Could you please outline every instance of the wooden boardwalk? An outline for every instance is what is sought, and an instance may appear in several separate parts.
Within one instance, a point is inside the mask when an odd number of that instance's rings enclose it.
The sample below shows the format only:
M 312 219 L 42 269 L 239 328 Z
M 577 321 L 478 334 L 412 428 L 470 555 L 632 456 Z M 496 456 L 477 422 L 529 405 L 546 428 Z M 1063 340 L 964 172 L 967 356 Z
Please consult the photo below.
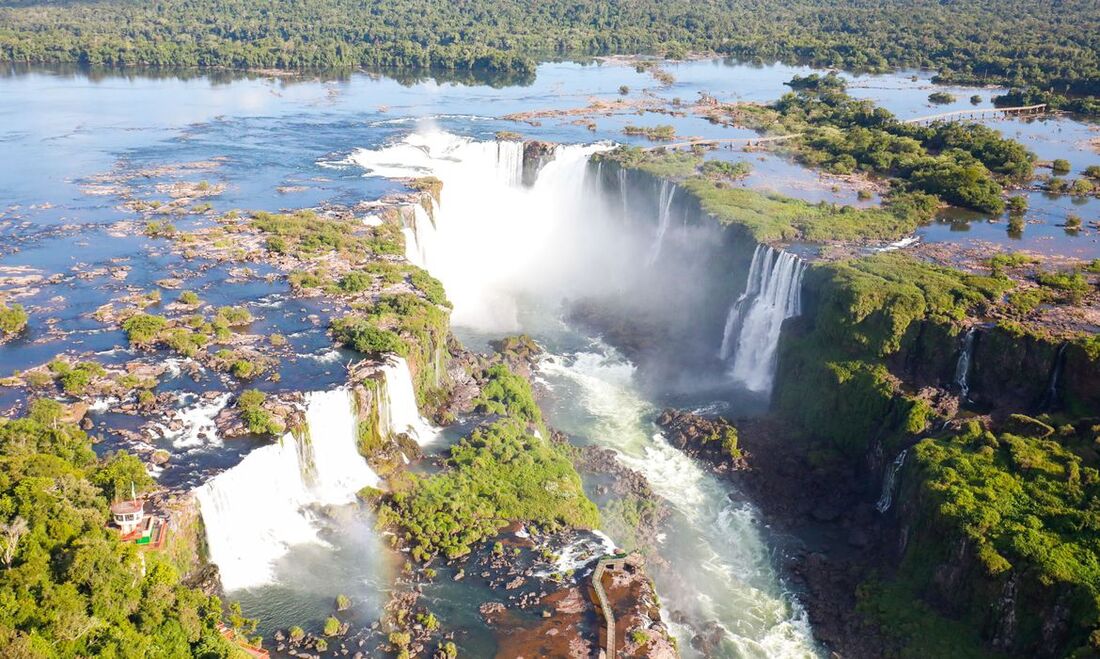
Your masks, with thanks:
M 902 120 L 900 123 L 926 125 L 939 121 L 978 120 L 995 117 L 1024 116 L 1036 116 L 1047 112 L 1047 104 L 1036 104 L 1036 105 L 1005 108 L 988 108 L 960 110 Z M 731 149 L 738 145 L 747 148 L 786 141 L 802 136 L 804 132 L 785 135 L 752 137 L 753 138 L 727 138 L 703 139 L 652 146 L 644 149 L 648 151 L 663 149 L 676 149 L 693 148 L 697 146 L 709 146 L 728 145 Z
M 920 124 L 924 125 L 933 123 L 937 121 L 950 121 L 971 119 L 977 120 L 995 117 L 1024 116 L 1032 116 L 1043 114 L 1047 111 L 1047 104 L 1036 104 L 1036 105 L 1001 108 L 995 108 L 967 109 L 930 115 L 905 120 L 901 122 L 908 124 Z

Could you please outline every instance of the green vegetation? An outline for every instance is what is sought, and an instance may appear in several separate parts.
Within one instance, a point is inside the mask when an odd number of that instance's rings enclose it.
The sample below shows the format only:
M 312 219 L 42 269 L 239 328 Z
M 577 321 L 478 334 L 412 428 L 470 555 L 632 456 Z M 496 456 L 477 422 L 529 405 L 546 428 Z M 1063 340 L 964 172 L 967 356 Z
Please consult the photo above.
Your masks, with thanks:
M 1071 170 L 1071 165 L 1068 160 L 1062 159 L 1054 159 L 1051 163 L 1051 169 L 1056 174 L 1068 174 Z
M 822 202 L 816 204 L 772 193 L 726 186 L 726 175 L 745 171 L 736 164 L 712 164 L 694 153 L 649 151 L 628 147 L 622 147 L 595 157 L 656 176 L 677 180 L 683 190 L 697 199 L 702 209 L 724 223 L 741 226 L 759 242 L 786 241 L 800 239 L 815 241 L 871 239 L 893 239 L 911 232 L 920 224 L 931 220 L 939 204 L 932 196 L 917 192 L 895 192 L 890 195 L 886 208 L 859 208 Z
M 196 293 L 192 291 L 184 291 L 180 293 L 178 300 L 180 303 L 189 306 L 195 306 L 199 305 L 201 301 Z
M 946 104 L 953 103 L 957 100 L 955 96 L 946 92 L 939 91 L 931 93 L 928 97 L 929 102 L 936 104 Z
M 901 339 L 912 323 L 922 320 L 948 323 L 962 321 L 970 314 L 988 309 L 1013 284 L 1000 279 L 969 274 L 954 269 L 927 264 L 902 254 L 882 254 L 871 257 L 826 265 L 814 269 L 813 278 L 824 279 L 817 330 L 825 335 L 825 340 L 855 348 L 850 354 L 863 357 L 880 357 L 896 352 L 901 346 Z
M 361 257 L 371 254 L 404 254 L 404 241 L 399 224 L 388 221 L 374 227 L 364 227 L 356 221 L 322 217 L 309 210 L 301 210 L 287 214 L 275 214 L 257 211 L 252 217 L 251 223 L 253 227 L 267 235 L 267 248 L 275 253 L 292 255 L 304 259 L 334 251 L 346 256 Z
M 715 160 L 709 160 L 703 163 L 701 170 L 702 174 L 710 178 L 723 179 L 740 179 L 746 177 L 752 172 L 752 168 L 751 164 L 745 161 L 730 162 Z
M 1020 617 L 1020 645 L 1026 650 L 1042 645 L 1042 608 L 1050 608 L 1057 599 L 1073 609 L 1066 618 L 1071 626 L 1069 649 L 1096 643 L 1092 640 L 1100 611 L 1100 522 L 1095 511 L 1100 503 L 1100 473 L 1096 468 L 1095 440 L 1097 429 L 1086 422 L 1078 427 L 1063 425 L 1058 431 L 1041 421 L 1016 415 L 1010 428 L 996 435 L 973 421 L 956 436 L 922 441 L 914 449 L 920 496 L 929 500 L 919 537 L 909 545 L 902 574 L 910 583 L 925 583 L 938 563 L 952 561 L 954 541 L 965 537 L 984 573 L 975 579 L 1001 582 L 1011 571 L 1020 581 L 1018 588 L 1034 615 Z M 978 621 L 987 613 L 988 604 L 975 597 L 967 614 Z M 981 584 L 969 584 L 977 591 Z
M 445 471 L 427 478 L 413 477 L 407 488 L 396 492 L 380 507 L 379 524 L 403 529 L 403 539 L 411 545 L 414 559 L 426 560 L 437 553 L 453 558 L 467 554 L 473 545 L 493 535 L 510 521 L 526 521 L 550 531 L 563 527 L 595 528 L 600 520 L 594 504 L 585 497 L 580 480 L 564 449 L 548 441 L 528 384 L 503 367 L 492 367 L 482 400 L 491 400 L 494 414 L 502 415 L 490 424 L 484 425 L 452 447 Z M 540 427 L 538 436 L 531 431 L 532 424 Z
M 169 238 L 178 235 L 178 229 L 172 224 L 168 222 L 152 221 L 146 224 L 144 231 L 145 235 L 152 237 Z
M 997 131 L 982 125 L 939 121 L 929 126 L 901 123 L 890 113 L 868 101 L 855 100 L 834 85 L 823 91 L 796 86 L 797 92 L 787 94 L 775 104 L 786 133 L 805 133 L 798 142 L 789 142 L 804 163 L 843 175 L 858 170 L 893 179 L 896 187 L 933 194 L 952 204 L 998 214 L 1004 207 L 1001 181 L 1018 182 L 1030 176 L 1035 158 L 1021 144 L 1002 137 Z
M 9 306 L 0 303 L 0 338 L 17 334 L 21 332 L 25 329 L 28 319 L 28 315 L 22 305 L 16 304 Z
M 857 611 L 875 624 L 885 636 L 896 643 L 899 659 L 924 659 L 928 657 L 951 657 L 961 659 L 987 659 L 993 656 L 981 647 L 979 626 L 946 618 L 920 599 L 919 586 L 900 581 L 884 581 L 869 579 L 857 588 Z
M 411 292 L 382 296 L 373 304 L 357 313 L 333 320 L 331 327 L 334 339 L 341 344 L 362 353 L 376 356 L 392 353 L 406 358 L 414 375 L 418 398 L 422 404 L 427 401 L 429 392 L 437 388 L 442 375 L 446 338 L 449 332 L 449 316 L 446 310 Z
M 74 364 L 58 359 L 49 363 L 49 370 L 57 380 L 64 392 L 72 396 L 76 396 L 86 393 L 87 389 L 93 378 L 106 376 L 106 372 L 101 365 L 95 362 L 82 362 Z
M 354 316 L 348 316 L 333 320 L 331 327 L 334 339 L 341 344 L 362 353 L 374 356 L 379 356 L 391 353 L 401 355 L 407 354 L 408 346 L 396 333 L 379 327 L 366 318 Z
M 168 326 L 167 318 L 142 313 L 130 317 L 122 323 L 122 329 L 127 333 L 129 341 L 132 345 L 146 347 L 150 346 L 157 341 L 161 331 Z
M 541 414 L 529 385 L 525 379 L 515 374 L 504 364 L 495 364 L 486 370 L 487 382 L 474 402 L 476 411 L 483 414 L 493 414 L 517 418 L 538 426 L 542 424 Z
M 623 133 L 629 136 L 641 136 L 654 141 L 669 141 L 675 138 L 676 134 L 674 125 L 662 125 L 646 127 L 641 127 L 628 125 L 623 128 Z
M 591 162 L 608 161 L 616 162 L 625 168 L 639 170 L 660 178 L 673 178 L 677 179 L 686 178 L 694 175 L 703 162 L 702 156 L 692 152 L 668 151 L 652 151 L 636 147 L 622 146 L 613 151 L 592 155 Z
M 1071 272 L 1040 272 L 1036 274 L 1036 281 L 1043 287 L 1051 290 L 1060 301 L 1072 304 L 1079 304 L 1083 301 L 1084 297 L 1095 289 L 1080 272 L 1073 271 Z
M 898 196 L 898 202 L 887 209 L 872 208 L 865 209 L 822 202 L 816 204 L 776 194 L 741 188 L 724 187 L 709 179 L 698 177 L 685 180 L 681 187 L 699 199 L 702 209 L 724 223 L 745 227 L 757 241 L 766 242 L 802 239 L 812 241 L 875 239 L 891 239 L 911 232 L 921 223 L 932 218 L 931 205 L 921 198 L 912 196 Z
M 259 435 L 279 435 L 286 429 L 274 419 L 271 413 L 263 408 L 267 395 L 257 390 L 245 390 L 237 398 L 236 405 L 246 426 L 251 433 Z
M 452 448 L 447 471 L 430 478 L 414 480 L 411 490 L 394 493 L 391 500 L 380 508 L 379 522 L 403 528 L 405 540 L 411 544 L 414 557 L 423 560 L 440 553 L 452 559 L 467 554 L 472 545 L 494 534 L 512 519 L 535 523 L 540 529 L 551 530 L 565 526 L 594 528 L 600 520 L 596 508 L 583 494 L 579 477 L 566 456 L 546 440 L 530 434 L 525 423 L 517 419 L 505 418 L 477 430 Z
M 325 620 L 324 624 L 323 633 L 327 636 L 333 636 L 338 634 L 341 629 L 341 623 L 336 617 L 330 616 Z
M 924 401 L 907 396 L 885 364 L 904 349 L 921 324 L 934 326 L 948 341 L 966 317 L 991 309 L 1014 284 L 1006 279 L 973 275 L 920 262 L 906 255 L 893 253 L 811 267 L 804 277 L 804 294 L 818 301 L 805 330 L 792 332 L 781 345 L 774 406 L 813 437 L 825 441 L 848 457 L 863 455 L 869 442 L 877 438 L 891 445 L 907 435 L 923 432 L 932 412 Z
M 740 59 L 809 63 L 825 67 L 881 71 L 891 68 L 924 68 L 941 71 L 941 77 L 956 82 L 989 82 L 1095 94 L 1100 77 L 1100 59 L 1095 28 L 1098 10 L 1094 2 L 1075 0 L 1053 4 L 1014 0 L 980 3 L 882 3 L 869 0 L 742 3 L 729 0 L 645 0 L 626 4 L 604 0 L 549 0 L 536 6 L 515 0 L 474 0 L 465 4 L 331 0 L 316 0 L 304 5 L 283 0 L 265 7 L 242 1 L 172 0 L 153 6 L 111 0 L 94 4 L 49 5 L 6 2 L 0 8 L 0 59 L 18 62 L 77 62 L 89 64 L 232 67 L 339 67 L 378 66 L 459 71 L 482 70 L 532 73 L 534 58 L 645 52 L 681 56 L 690 50 L 709 50 Z
M 60 421 L 62 409 L 55 401 L 35 400 L 26 418 L 0 420 L 0 568 L 0 643 L 8 657 L 111 656 L 234 657 L 234 650 L 215 628 L 222 615 L 221 601 L 181 585 L 178 569 L 162 553 L 144 553 L 144 563 L 137 547 L 117 541 L 117 532 L 108 528 L 108 502 L 129 493 L 131 480 L 140 491 L 152 482 L 137 459 L 120 452 L 97 461 L 84 432 Z

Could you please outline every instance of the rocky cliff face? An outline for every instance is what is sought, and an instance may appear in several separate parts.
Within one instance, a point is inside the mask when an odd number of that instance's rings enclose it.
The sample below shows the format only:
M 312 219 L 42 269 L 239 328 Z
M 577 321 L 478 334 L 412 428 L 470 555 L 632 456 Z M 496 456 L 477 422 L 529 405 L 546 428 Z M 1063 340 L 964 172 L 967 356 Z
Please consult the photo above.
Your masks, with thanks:
M 1080 587 L 1054 578 L 1005 548 L 1008 567 L 990 558 L 989 546 L 975 544 L 958 518 L 945 517 L 927 487 L 934 459 L 905 461 L 888 515 L 874 511 L 886 470 L 900 451 L 930 436 L 949 444 L 968 418 L 977 415 L 984 426 L 1020 434 L 1072 421 L 1084 435 L 1100 415 L 1100 356 L 1088 340 L 1063 341 L 1007 322 L 975 324 L 1003 298 L 1003 281 L 939 268 L 896 255 L 861 259 L 859 265 L 816 264 L 804 278 L 802 317 L 787 320 L 782 327 L 772 412 L 793 434 L 783 445 L 813 468 L 816 481 L 835 478 L 853 498 L 863 491 L 865 514 L 852 523 L 867 547 L 860 573 L 873 566 L 884 571 L 885 583 L 920 586 L 908 596 L 913 609 L 966 628 L 984 648 L 1017 656 L 1060 656 L 1086 644 L 1096 602 Z M 665 340 L 701 360 L 717 361 L 701 347 L 718 345 L 729 300 L 743 287 L 754 242 L 736 228 L 718 227 L 686 193 L 672 198 L 673 226 L 700 226 L 697 232 L 686 231 L 664 248 L 660 266 L 694 258 L 715 271 L 690 279 L 692 292 L 667 307 L 687 322 L 652 323 L 653 315 L 622 315 L 604 325 L 608 334 L 642 363 Z M 604 162 L 594 172 L 603 189 L 630 209 L 648 207 L 651 213 L 628 213 L 632 221 L 657 225 L 661 204 L 669 199 L 656 176 Z M 1010 440 L 970 447 L 977 454 L 993 450 L 996 457 L 984 478 L 1034 476 L 1036 469 L 1053 469 L 1034 452 L 1054 439 L 1043 437 L 1025 447 Z M 701 458 L 721 462 L 712 421 L 668 411 L 660 423 L 673 442 Z M 1068 456 L 1063 478 L 1092 478 L 1091 461 L 1071 466 Z M 1058 521 L 1046 513 L 1032 521 L 1037 533 L 1057 532 Z M 1058 415 L 1044 422 L 1017 429 L 1020 413 Z M 1072 432 L 1056 441 L 1081 443 L 1076 453 L 1094 455 L 1088 440 L 1073 440 Z M 1001 540 L 1005 547 L 1031 542 L 1026 532 Z M 1073 542 L 1063 537 L 1045 550 L 1048 556 Z M 1066 504 L 1067 511 L 1088 508 L 1085 500 Z M 1050 492 L 1045 484 L 1020 486 Z M 965 489 L 958 496 L 984 496 Z M 823 512 L 816 522 L 832 523 Z

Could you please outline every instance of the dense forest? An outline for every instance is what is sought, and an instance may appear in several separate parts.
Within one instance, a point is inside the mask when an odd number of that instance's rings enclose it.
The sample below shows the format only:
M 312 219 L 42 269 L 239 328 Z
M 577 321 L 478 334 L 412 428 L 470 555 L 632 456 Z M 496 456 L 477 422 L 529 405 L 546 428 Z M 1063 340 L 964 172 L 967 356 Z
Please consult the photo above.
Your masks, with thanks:
M 711 51 L 745 60 L 806 62 L 821 66 L 877 71 L 898 67 L 922 67 L 939 70 L 944 81 L 991 82 L 1061 92 L 1100 94 L 1100 4 L 1092 0 L 1066 0 L 1050 3 L 1025 0 L 978 0 L 966 3 L 919 0 L 642 0 L 627 3 L 610 0 L 470 0 L 428 3 L 409 0 L 329 0 L 250 2 L 246 0 L 76 1 L 0 0 L 0 60 L 19 62 L 76 62 L 88 64 L 257 68 L 385 66 L 417 69 L 486 70 L 530 74 L 536 60 L 557 57 L 627 53 L 651 53 L 677 57 L 692 51 Z
M 212 658 L 236 656 L 234 649 L 217 630 L 223 614 L 220 600 L 181 585 L 181 566 L 159 553 L 140 554 L 135 545 L 119 543 L 116 532 L 108 527 L 108 503 L 129 494 L 131 483 L 139 492 L 153 484 L 139 458 L 119 453 L 98 460 L 84 431 L 63 420 L 63 405 L 47 398 L 34 401 L 26 418 L 0 420 L 0 521 L 0 611 L 0 646 L 8 658 L 67 656 L 160 657 L 200 656 Z

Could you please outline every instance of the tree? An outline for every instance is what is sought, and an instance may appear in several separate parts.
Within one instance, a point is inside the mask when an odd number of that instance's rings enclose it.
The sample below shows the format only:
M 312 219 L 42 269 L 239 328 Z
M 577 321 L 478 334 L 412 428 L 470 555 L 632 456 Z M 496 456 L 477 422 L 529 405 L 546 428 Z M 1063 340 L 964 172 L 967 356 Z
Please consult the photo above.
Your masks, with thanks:
M 2 557 L 6 567 L 10 568 L 16 553 L 20 539 L 25 535 L 29 528 L 27 521 L 22 516 L 17 516 L 10 521 L 0 525 L 0 557 Z

